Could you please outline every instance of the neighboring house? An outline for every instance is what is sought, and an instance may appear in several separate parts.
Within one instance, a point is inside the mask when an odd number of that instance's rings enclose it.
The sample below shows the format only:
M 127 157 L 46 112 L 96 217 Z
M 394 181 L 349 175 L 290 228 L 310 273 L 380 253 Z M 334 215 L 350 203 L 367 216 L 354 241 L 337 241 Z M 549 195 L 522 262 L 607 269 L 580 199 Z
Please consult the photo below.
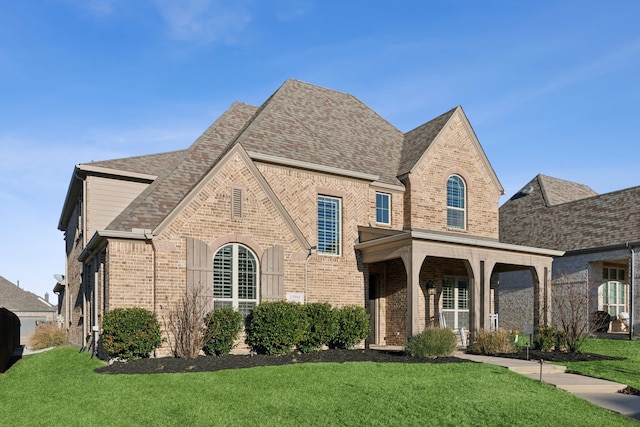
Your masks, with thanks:
M 58 226 L 66 235 L 67 267 L 62 307 L 72 341 L 84 346 L 98 339 L 103 313 L 117 307 L 138 306 L 154 311 L 161 319 L 189 289 L 199 288 L 212 307 L 232 306 L 246 316 L 258 302 L 276 300 L 330 303 L 335 306 L 356 305 L 367 307 L 372 317 L 372 334 L 368 342 L 381 345 L 400 345 L 426 327 L 443 323 L 448 327 L 476 331 L 489 327 L 495 276 L 504 270 L 535 270 L 537 296 L 541 301 L 549 296 L 549 273 L 553 257 L 563 252 L 499 243 L 498 202 L 503 189 L 460 106 L 404 134 L 353 96 L 289 79 L 260 108 L 236 102 L 185 151 L 81 164 L 75 167 Z M 530 309 L 536 322 L 547 323 L 550 319 L 542 303 Z
M 5 308 L 17 315 L 21 323 L 20 334 L 20 345 L 27 345 L 29 337 L 34 333 L 36 324 L 40 322 L 52 322 L 56 320 L 56 306 L 52 305 L 48 300 L 48 294 L 46 294 L 44 299 L 19 287 L 0 275 L 0 306 Z
M 637 315 L 640 305 L 638 282 L 638 270 L 640 239 L 640 186 L 599 195 L 587 186 L 539 174 L 500 208 L 500 240 L 511 244 L 540 246 L 565 251 L 565 255 L 553 261 L 553 278 L 558 284 L 578 286 L 590 294 L 589 305 L 583 318 L 587 319 L 596 311 L 608 311 L 614 320 L 628 313 L 632 318 L 627 328 L 618 322 L 612 323 L 614 330 L 625 330 L 636 338 L 640 332 Z M 531 304 L 532 289 L 529 278 L 513 274 L 500 276 L 499 295 L 500 319 L 502 325 L 517 328 L 534 321 L 525 309 Z

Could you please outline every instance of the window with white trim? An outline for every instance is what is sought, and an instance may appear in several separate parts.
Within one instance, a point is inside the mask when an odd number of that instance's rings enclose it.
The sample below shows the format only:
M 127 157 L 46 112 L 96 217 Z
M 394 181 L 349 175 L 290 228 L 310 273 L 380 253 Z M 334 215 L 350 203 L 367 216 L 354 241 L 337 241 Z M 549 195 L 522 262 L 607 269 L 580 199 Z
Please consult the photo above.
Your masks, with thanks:
M 388 225 L 391 223 L 390 218 L 390 194 L 378 192 L 376 192 L 376 223 Z
M 462 178 L 457 175 L 452 175 L 448 178 L 447 185 L 447 227 L 449 228 L 465 230 L 466 226 L 466 205 L 465 201 L 466 197 L 466 187 Z
M 213 276 L 214 308 L 227 307 L 232 307 L 240 312 L 245 319 L 251 312 L 258 302 L 258 267 L 256 255 L 248 248 L 235 242 L 221 247 L 215 254 L 213 260 Z
M 625 269 L 603 268 L 603 282 L 599 289 L 599 293 L 601 297 L 602 304 L 601 309 L 608 312 L 614 319 L 622 312 L 628 312 L 627 299 L 627 285 L 623 282 L 626 280 Z
M 318 222 L 317 226 L 318 234 L 318 241 L 317 252 L 320 254 L 337 255 L 341 255 L 341 199 L 339 198 L 321 195 L 318 195 L 317 202 L 318 202 L 317 211 Z
M 462 328 L 469 329 L 469 292 L 468 279 L 465 277 L 443 277 L 442 302 L 442 310 L 447 327 L 454 329 Z

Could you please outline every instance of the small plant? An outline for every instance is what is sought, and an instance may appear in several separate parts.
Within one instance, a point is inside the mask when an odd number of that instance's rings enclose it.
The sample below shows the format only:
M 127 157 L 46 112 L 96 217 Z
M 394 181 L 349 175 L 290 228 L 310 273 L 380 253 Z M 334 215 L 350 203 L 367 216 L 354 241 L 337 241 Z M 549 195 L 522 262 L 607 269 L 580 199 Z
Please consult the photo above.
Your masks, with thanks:
M 304 353 L 320 350 L 324 345 L 328 345 L 330 341 L 334 338 L 338 330 L 338 326 L 334 310 L 329 303 L 310 303 L 305 306 L 308 328 L 302 338 L 297 344 L 297 348 Z
M 34 331 L 29 340 L 29 347 L 34 350 L 37 350 L 52 347 L 63 345 L 68 342 L 66 331 L 60 328 L 56 325 L 52 323 L 38 323 Z
M 365 339 L 370 333 L 370 317 L 366 312 L 365 307 L 355 306 L 345 306 L 334 310 L 338 327 L 337 333 L 330 342 L 329 346 L 333 348 L 338 348 L 349 349 L 354 347 Z
M 134 308 L 118 308 L 105 313 L 103 320 L 103 326 L 102 343 L 103 347 L 110 357 L 118 357 L 127 360 L 132 360 L 148 357 L 151 352 L 161 344 L 161 334 L 160 325 L 154 312 L 134 306 Z
M 491 355 L 506 353 L 516 353 L 515 336 L 506 330 L 498 330 L 493 332 L 482 330 L 477 333 L 469 349 L 470 352 L 478 354 Z
M 454 332 L 450 329 L 446 328 L 427 328 L 421 333 L 410 338 L 407 343 L 405 351 L 412 356 L 417 357 L 424 357 L 433 358 L 450 356 L 456 350 L 457 342 Z
M 194 359 L 198 357 L 205 344 L 209 338 L 206 334 L 206 330 L 204 322 L 207 314 L 207 299 L 201 295 L 202 291 L 200 286 L 194 286 L 193 288 L 189 288 L 174 305 L 169 307 L 168 311 L 162 316 L 165 331 L 168 343 L 175 358 Z
M 204 345 L 204 350 L 207 354 L 220 355 L 228 354 L 233 348 L 235 342 L 243 326 L 243 320 L 242 315 L 231 307 L 222 307 L 211 312 L 207 315 L 205 322 L 206 326 L 205 336 L 209 339 Z
M 555 328 L 548 326 L 540 326 L 535 329 L 534 335 L 534 347 L 542 351 L 551 351 L 558 346 L 558 332 Z
M 249 318 L 249 326 L 246 331 L 246 342 L 256 353 L 275 354 L 286 354 L 291 352 L 296 344 L 300 342 L 307 329 L 307 320 L 304 306 L 297 303 L 281 301 L 264 302 L 256 306 Z

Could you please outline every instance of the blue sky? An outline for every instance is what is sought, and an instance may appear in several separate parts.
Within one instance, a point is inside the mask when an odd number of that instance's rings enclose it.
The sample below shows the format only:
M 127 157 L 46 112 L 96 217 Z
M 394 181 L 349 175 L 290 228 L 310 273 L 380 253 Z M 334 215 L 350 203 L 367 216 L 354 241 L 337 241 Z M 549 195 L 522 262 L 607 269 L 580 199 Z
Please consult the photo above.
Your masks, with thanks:
M 0 199 L 1 213 L 0 275 L 41 296 L 53 289 L 53 273 L 65 273 L 64 242 L 57 225 L 74 164 L 186 148 L 235 100 L 258 106 L 289 77 L 355 95 L 402 131 L 407 131 L 458 105 L 462 105 L 506 192 L 501 204 L 539 173 L 582 183 L 602 193 L 640 185 L 636 169 L 640 156 L 639 123 L 640 75 L 640 4 L 637 0 L 591 1 L 430 1 L 234 0 L 38 0 L 0 3 Z

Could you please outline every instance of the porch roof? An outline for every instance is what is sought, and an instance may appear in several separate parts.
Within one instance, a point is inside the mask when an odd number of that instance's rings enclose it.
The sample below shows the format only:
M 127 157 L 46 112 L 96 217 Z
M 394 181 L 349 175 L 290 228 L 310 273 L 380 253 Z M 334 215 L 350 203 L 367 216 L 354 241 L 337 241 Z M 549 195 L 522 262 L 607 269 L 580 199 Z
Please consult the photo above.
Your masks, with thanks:
M 538 256 L 557 257 L 564 255 L 564 251 L 511 244 L 501 242 L 495 239 L 485 238 L 477 236 L 470 236 L 453 233 L 438 232 L 420 229 L 404 230 L 400 231 L 379 229 L 371 227 L 359 227 L 360 242 L 354 245 L 355 249 L 365 251 L 383 246 L 403 246 L 410 242 L 419 241 L 423 241 L 448 244 L 453 244 L 462 246 L 504 251 L 513 252 Z

